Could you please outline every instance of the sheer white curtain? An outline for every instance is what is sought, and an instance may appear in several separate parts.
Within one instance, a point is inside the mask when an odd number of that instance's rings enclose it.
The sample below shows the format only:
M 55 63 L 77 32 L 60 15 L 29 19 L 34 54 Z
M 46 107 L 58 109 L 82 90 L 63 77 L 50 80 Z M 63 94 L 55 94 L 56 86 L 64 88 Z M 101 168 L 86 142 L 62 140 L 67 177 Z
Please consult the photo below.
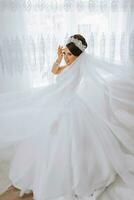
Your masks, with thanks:
M 54 77 L 51 72 L 52 63 L 53 63 L 57 55 L 56 49 L 59 44 L 64 44 L 64 40 L 70 35 L 77 33 L 83 34 L 86 38 L 88 42 L 88 47 L 87 51 L 92 55 L 101 57 L 107 59 L 111 62 L 120 63 L 125 63 L 127 67 L 133 65 L 134 61 L 134 0 L 52 0 L 44 1 L 46 0 L 0 0 L 0 24 L 1 22 L 0 31 L 0 92 L 6 92 L 23 89 L 28 89 L 31 87 L 36 87 L 43 85 L 52 84 L 54 81 Z

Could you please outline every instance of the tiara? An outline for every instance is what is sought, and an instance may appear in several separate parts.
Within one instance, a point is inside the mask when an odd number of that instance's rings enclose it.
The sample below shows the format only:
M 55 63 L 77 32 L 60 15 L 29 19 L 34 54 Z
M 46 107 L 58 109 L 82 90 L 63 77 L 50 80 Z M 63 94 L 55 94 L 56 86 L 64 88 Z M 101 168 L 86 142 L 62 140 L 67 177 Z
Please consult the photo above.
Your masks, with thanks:
M 73 43 L 83 52 L 86 48 L 86 46 L 82 44 L 82 41 L 77 39 L 78 38 L 71 37 L 67 40 L 67 44 L 72 42 Z

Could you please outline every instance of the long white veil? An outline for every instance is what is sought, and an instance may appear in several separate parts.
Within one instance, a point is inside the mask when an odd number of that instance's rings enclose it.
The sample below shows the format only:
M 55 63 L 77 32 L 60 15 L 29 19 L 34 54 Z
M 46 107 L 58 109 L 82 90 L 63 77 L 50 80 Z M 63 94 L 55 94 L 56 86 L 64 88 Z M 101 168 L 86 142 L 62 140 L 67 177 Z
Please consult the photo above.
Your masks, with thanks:
M 132 72 L 132 68 L 127 68 L 127 66 L 122 66 L 113 64 L 94 58 L 86 53 L 84 53 L 81 59 L 81 71 L 83 80 L 81 84 L 81 88 L 79 89 L 78 93 L 83 100 L 88 106 L 90 110 L 94 113 L 96 124 L 98 128 L 98 137 L 102 143 L 104 150 L 116 173 L 120 175 L 124 181 L 130 187 L 134 189 L 134 81 Z
M 65 71 L 58 75 L 56 84 L 53 84 L 46 87 L 36 88 L 24 91 L 13 93 L 1 94 L 0 97 L 0 148 L 4 148 L 8 146 L 12 146 L 22 140 L 32 136 L 36 134 L 40 135 L 39 134 L 45 131 L 44 135 L 45 134 L 49 133 L 51 128 L 56 120 L 61 117 L 63 111 L 66 103 L 67 103 L 74 93 L 78 85 L 80 80 L 79 63 L 81 59 L 81 56 L 73 62 Z

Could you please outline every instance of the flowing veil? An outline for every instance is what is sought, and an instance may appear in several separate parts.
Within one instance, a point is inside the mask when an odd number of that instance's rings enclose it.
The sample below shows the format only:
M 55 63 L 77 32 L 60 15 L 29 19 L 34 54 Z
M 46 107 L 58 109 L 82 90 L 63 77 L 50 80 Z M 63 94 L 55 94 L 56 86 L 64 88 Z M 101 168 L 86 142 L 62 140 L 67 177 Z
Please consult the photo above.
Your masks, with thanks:
M 20 92 L 9 93 L 0 95 L 0 148 L 5 148 L 13 145 L 17 143 L 22 140 L 37 134 L 39 135 L 42 131 L 49 132 L 52 125 L 56 119 L 61 117 L 64 109 L 65 105 L 70 99 L 73 96 L 74 92 L 79 84 L 80 80 L 79 68 L 79 64 L 81 60 L 81 55 L 79 58 L 75 60 L 72 64 L 59 75 L 55 78 L 57 78 L 56 84 L 53 84 L 46 87 L 37 88 L 33 88 L 29 90 L 25 90 Z
M 98 136 L 103 145 L 105 152 L 115 171 L 124 181 L 130 188 L 134 189 L 134 122 L 134 90 L 133 92 L 134 85 L 132 69 L 127 67 L 108 63 L 108 62 L 97 59 L 91 56 L 86 53 L 85 52 L 81 60 L 82 83 L 78 93 L 83 100 L 89 108 L 94 114 L 94 118 L 98 127 Z

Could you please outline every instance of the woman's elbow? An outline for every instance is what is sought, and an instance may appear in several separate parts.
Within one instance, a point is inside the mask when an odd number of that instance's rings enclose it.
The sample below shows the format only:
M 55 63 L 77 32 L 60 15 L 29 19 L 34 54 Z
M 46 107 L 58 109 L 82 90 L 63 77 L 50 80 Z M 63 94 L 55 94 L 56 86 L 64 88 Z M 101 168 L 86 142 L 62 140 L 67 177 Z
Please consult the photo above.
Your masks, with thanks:
M 57 73 L 58 70 L 53 69 L 50 71 L 54 74 L 58 74 Z

